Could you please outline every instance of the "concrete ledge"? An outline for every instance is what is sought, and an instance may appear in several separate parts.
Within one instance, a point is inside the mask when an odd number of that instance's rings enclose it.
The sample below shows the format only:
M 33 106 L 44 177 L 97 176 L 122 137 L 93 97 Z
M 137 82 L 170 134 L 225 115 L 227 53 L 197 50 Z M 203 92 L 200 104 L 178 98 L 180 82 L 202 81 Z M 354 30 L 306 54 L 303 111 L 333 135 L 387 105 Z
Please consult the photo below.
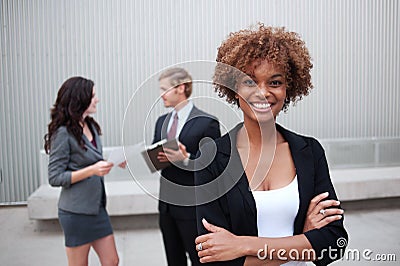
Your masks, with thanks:
M 381 198 L 362 200 L 349 201 L 341 202 L 341 205 L 347 214 L 348 211 L 355 212 L 371 211 L 376 210 L 387 210 L 400 209 L 400 197 L 391 197 L 389 198 Z
M 158 220 L 159 218 L 158 213 L 156 214 L 130 215 L 120 216 L 111 216 L 110 218 L 113 230 L 133 230 L 150 229 L 154 229 L 159 228 L 159 224 Z M 62 229 L 57 218 L 51 219 L 37 219 L 33 220 L 35 231 L 42 232 L 61 232 Z
M 141 187 L 133 181 L 125 181 L 105 182 L 105 187 L 107 195 L 107 210 L 110 216 L 139 215 L 154 214 L 158 213 L 158 201 L 156 197 L 158 196 L 159 182 L 158 180 L 148 180 L 144 181 L 140 181 Z M 43 220 L 54 219 L 58 217 L 58 206 L 57 208 L 58 199 L 61 188 L 53 187 L 47 184 L 43 184 L 36 191 L 29 196 L 28 201 L 28 214 L 30 219 L 36 219 Z
M 331 176 L 339 198 L 343 202 L 347 202 L 400 197 L 400 167 L 381 167 L 377 168 L 369 168 L 339 169 L 331 170 Z M 151 180 L 140 181 L 142 188 L 133 181 L 124 181 L 106 182 L 105 185 L 108 198 L 107 209 L 110 216 L 152 215 L 157 214 L 159 181 L 156 179 Z M 60 188 L 54 188 L 46 184 L 39 187 L 28 199 L 28 213 L 30 219 L 43 220 L 57 219 L 57 205 Z
M 331 178 L 336 190 L 338 197 L 341 201 L 350 201 L 371 199 L 395 197 L 400 197 L 400 167 L 378 167 L 376 168 L 365 168 L 343 169 L 339 169 L 331 170 Z

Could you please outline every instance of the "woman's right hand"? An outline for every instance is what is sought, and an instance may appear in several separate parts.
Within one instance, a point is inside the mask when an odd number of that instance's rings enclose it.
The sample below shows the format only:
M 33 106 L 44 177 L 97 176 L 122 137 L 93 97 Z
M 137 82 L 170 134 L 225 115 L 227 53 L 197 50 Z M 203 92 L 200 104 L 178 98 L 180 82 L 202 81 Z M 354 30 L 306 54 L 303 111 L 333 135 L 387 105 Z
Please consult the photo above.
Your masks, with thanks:
M 235 235 L 225 229 L 209 223 L 203 218 L 202 221 L 204 228 L 210 233 L 199 236 L 195 239 L 196 249 L 201 263 L 205 263 L 217 261 L 226 261 L 235 259 L 239 257 L 243 256 L 243 248 L 240 247 L 241 240 Z
M 98 162 L 92 165 L 93 174 L 99 176 L 103 176 L 108 174 L 113 166 L 113 163 L 105 161 L 98 161 Z
M 324 192 L 314 197 L 311 201 L 308 208 L 306 220 L 304 225 L 303 232 L 306 232 L 313 229 L 318 229 L 334 221 L 342 219 L 343 210 L 334 206 L 339 206 L 340 202 L 336 200 L 330 200 L 326 199 L 330 193 Z

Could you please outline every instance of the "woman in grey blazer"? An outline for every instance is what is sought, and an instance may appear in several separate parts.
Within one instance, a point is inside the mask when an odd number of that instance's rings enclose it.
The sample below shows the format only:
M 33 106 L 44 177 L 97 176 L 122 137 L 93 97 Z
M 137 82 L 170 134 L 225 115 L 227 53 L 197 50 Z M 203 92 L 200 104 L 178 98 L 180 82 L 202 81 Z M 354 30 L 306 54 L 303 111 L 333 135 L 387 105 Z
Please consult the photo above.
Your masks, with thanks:
M 45 136 L 45 150 L 50 155 L 48 169 L 50 185 L 62 187 L 58 205 L 59 211 L 59 221 L 64 232 L 66 249 L 69 265 L 87 265 L 90 247 L 93 247 L 98 255 L 102 265 L 118 265 L 119 260 L 109 216 L 105 208 L 106 200 L 103 176 L 109 173 L 114 164 L 103 161 L 102 146 L 99 136 L 101 132 L 100 126 L 90 115 L 96 113 L 96 106 L 99 100 L 96 95 L 93 81 L 80 77 L 72 77 L 64 82 L 58 92 L 57 99 L 51 111 L 51 121 L 48 126 L 48 132 Z

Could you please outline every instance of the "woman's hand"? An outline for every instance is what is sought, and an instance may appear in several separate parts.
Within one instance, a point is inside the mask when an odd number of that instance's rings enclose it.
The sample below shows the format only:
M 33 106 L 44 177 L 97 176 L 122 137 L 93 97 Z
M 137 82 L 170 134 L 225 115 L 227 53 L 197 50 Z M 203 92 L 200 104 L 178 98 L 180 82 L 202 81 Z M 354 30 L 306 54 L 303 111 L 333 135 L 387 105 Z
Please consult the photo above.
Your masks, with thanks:
M 102 176 L 107 175 L 110 171 L 113 166 L 113 163 L 105 161 L 98 161 L 98 162 L 92 165 L 91 168 L 92 166 L 93 175 Z
M 227 261 L 235 259 L 244 256 L 239 237 L 220 227 L 208 223 L 205 219 L 201 219 L 204 226 L 210 233 L 200 236 L 195 239 L 196 249 L 200 258 L 200 263 L 206 263 L 216 261 Z
M 175 162 L 182 161 L 187 158 L 188 158 L 188 153 L 187 153 L 185 145 L 184 145 L 181 143 L 179 143 L 179 149 L 177 150 L 166 148 L 165 147 L 164 152 L 159 152 L 157 159 L 161 162 L 168 162 L 166 161 Z
M 125 161 L 121 163 L 117 166 L 124 169 L 125 169 L 127 164 L 127 161 Z
M 327 192 L 318 195 L 314 197 L 311 201 L 307 212 L 307 216 L 304 224 L 303 233 L 313 229 L 318 229 L 334 221 L 342 219 L 343 210 L 339 208 L 334 208 L 334 206 L 339 206 L 341 202 L 334 200 L 323 200 L 330 194 Z

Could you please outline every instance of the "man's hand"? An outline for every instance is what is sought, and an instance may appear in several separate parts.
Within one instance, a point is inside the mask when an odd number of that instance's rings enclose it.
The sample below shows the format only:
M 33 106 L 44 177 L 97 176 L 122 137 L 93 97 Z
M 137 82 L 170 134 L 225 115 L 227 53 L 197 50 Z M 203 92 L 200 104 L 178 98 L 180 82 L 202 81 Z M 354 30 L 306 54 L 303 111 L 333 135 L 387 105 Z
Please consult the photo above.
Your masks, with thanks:
M 175 150 L 167 148 L 164 149 L 164 152 L 159 152 L 157 159 L 161 162 L 166 162 L 168 161 L 173 162 L 184 161 L 187 157 L 188 159 L 189 155 L 187 151 L 186 152 L 186 147 L 181 143 L 179 143 L 179 149 L 177 150 Z

